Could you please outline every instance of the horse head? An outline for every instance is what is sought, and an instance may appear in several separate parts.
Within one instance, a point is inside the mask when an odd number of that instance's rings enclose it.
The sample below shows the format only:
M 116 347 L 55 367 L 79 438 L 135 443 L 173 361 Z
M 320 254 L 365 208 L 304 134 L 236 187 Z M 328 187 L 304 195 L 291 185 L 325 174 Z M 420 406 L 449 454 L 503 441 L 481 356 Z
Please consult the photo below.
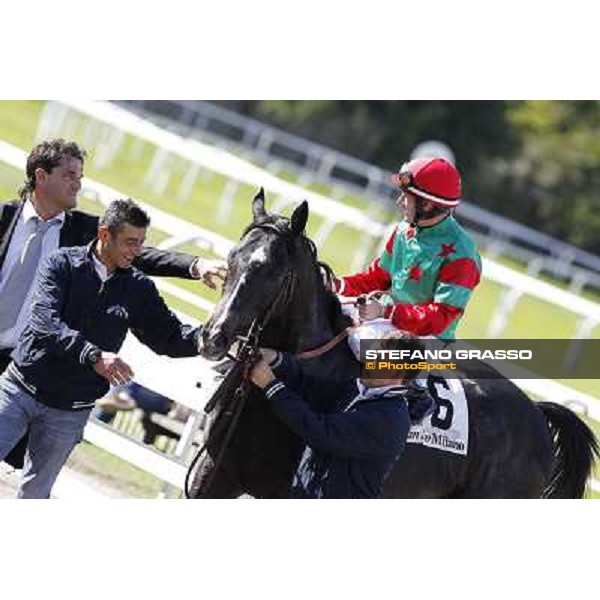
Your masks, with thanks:
M 265 329 L 260 343 L 291 350 L 296 342 L 291 338 L 298 337 L 298 328 L 307 312 L 295 301 L 306 292 L 306 285 L 319 276 L 314 244 L 303 235 L 308 218 L 308 205 L 305 200 L 294 211 L 290 218 L 268 214 L 265 209 L 265 191 L 261 188 L 254 198 L 252 205 L 253 220 L 228 256 L 228 273 L 221 298 L 203 329 L 201 339 L 201 354 L 208 359 L 217 360 L 224 356 L 237 337 L 246 333 L 255 320 Z

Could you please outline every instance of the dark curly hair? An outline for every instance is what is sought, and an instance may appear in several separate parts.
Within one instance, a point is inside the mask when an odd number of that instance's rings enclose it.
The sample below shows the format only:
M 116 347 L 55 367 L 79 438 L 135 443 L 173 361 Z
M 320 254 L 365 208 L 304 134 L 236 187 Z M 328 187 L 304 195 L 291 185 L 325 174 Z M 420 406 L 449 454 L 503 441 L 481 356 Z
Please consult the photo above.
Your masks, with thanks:
M 41 142 L 34 147 L 27 158 L 26 169 L 26 178 L 23 186 L 19 190 L 20 197 L 24 199 L 34 191 L 36 183 L 35 180 L 35 173 L 36 169 L 40 168 L 49 173 L 67 157 L 79 159 L 84 162 L 87 153 L 74 142 L 61 139 L 54 139 Z

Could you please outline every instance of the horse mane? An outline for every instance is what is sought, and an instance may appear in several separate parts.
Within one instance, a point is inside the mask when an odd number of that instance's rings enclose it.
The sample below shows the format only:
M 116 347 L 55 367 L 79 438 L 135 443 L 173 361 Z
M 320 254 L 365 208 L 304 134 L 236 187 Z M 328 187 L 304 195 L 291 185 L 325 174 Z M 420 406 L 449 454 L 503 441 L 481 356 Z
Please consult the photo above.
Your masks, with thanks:
M 328 312 L 328 318 L 333 331 L 337 333 L 353 324 L 351 318 L 343 313 L 341 304 L 337 295 L 330 290 L 334 289 L 335 275 L 334 271 L 326 262 L 316 260 L 316 263 L 321 273 L 325 275 L 327 282 L 327 289 L 323 283 L 324 291 L 326 295 Z

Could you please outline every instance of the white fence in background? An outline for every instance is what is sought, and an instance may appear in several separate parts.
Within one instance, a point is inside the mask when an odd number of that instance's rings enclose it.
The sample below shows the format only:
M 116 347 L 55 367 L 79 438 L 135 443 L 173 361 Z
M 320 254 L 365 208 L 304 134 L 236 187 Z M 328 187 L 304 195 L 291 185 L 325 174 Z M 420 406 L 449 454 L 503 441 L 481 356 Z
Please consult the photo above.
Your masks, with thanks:
M 183 359 L 159 358 L 129 335 L 122 354 L 131 362 L 139 382 L 194 410 L 187 424 L 174 457 L 169 457 L 128 438 L 101 424 L 91 423 L 86 428 L 85 436 L 87 440 L 155 475 L 171 485 L 182 488 L 191 443 L 202 423 L 202 409 L 214 385 L 214 378 L 208 363 L 199 358 Z M 490 261 L 484 261 L 484 276 L 505 286 L 513 286 L 521 295 L 528 294 L 552 302 L 553 296 L 558 299 L 557 304 L 584 317 L 600 321 L 600 307 L 596 304 Z M 168 248 L 184 242 L 190 242 L 224 257 L 235 242 L 224 237 L 182 220 L 143 202 L 138 201 L 148 213 L 154 226 L 171 236 L 161 245 Z M 600 402 L 595 398 L 550 380 L 519 380 L 519 386 L 547 400 L 566 404 L 600 422 Z M 82 184 L 84 194 L 93 196 L 104 205 L 126 194 L 84 177 Z M 205 311 L 211 311 L 213 304 L 168 282 L 156 279 L 157 287 Z M 26 153 L 0 140 L 0 160 L 18 169 L 25 169 Z M 347 222 L 360 230 L 365 221 L 356 222 L 346 213 Z M 204 387 L 198 390 L 196 383 L 201 379 Z
M 374 203 L 381 203 L 383 199 L 395 197 L 396 189 L 389 180 L 389 172 L 376 166 L 235 112 L 210 102 L 187 100 L 154 101 L 150 100 L 117 101 L 115 102 L 185 137 L 205 139 L 210 143 L 250 157 L 253 162 L 265 163 L 269 171 L 274 174 L 284 169 L 294 172 L 303 185 L 318 182 L 333 185 L 336 196 L 339 190 L 347 189 L 367 198 Z M 493 256 L 503 254 L 531 264 L 530 274 L 536 276 L 542 271 L 571 282 L 570 289 L 577 294 L 585 284 L 596 290 L 600 290 L 600 257 L 536 230 L 468 202 L 462 202 L 461 214 L 480 234 L 481 244 Z
M 360 232 L 358 247 L 351 270 L 359 270 L 368 258 L 368 250 L 373 244 L 365 240 L 365 234 L 383 243 L 390 227 L 373 219 L 356 209 L 277 178 L 270 173 L 224 150 L 169 132 L 134 114 L 108 102 L 74 101 L 47 103 L 38 130 L 38 137 L 46 137 L 76 129 L 81 115 L 89 118 L 86 127 L 89 141 L 97 140 L 97 151 L 104 162 L 110 162 L 123 142 L 123 134 L 127 133 L 155 146 L 153 161 L 147 176 L 153 178 L 159 177 L 170 156 L 182 158 L 189 162 L 183 185 L 197 177 L 200 168 L 220 173 L 229 179 L 221 200 L 221 206 L 226 208 L 232 200 L 238 182 L 268 189 L 278 197 L 277 210 L 283 205 L 305 198 L 309 200 L 311 210 L 324 218 L 322 226 L 313 238 L 319 246 L 337 225 L 344 224 Z M 526 294 L 557 305 L 580 316 L 574 339 L 587 337 L 600 322 L 600 307 L 574 294 L 522 274 L 489 260 L 484 260 L 483 276 L 508 287 L 491 322 L 487 335 L 492 338 L 501 335 L 520 297 Z M 578 345 L 575 340 L 571 353 L 571 359 L 576 354 Z M 174 234 L 178 238 L 186 236 Z
M 384 237 L 389 227 L 369 217 L 359 210 L 278 178 L 268 172 L 221 149 L 173 134 L 132 113 L 107 102 L 75 101 L 48 102 L 38 128 L 38 139 L 53 137 L 59 133 L 63 135 L 76 129 L 82 117 L 91 119 L 85 128 L 89 143 L 98 143 L 97 153 L 102 157 L 101 164 L 109 164 L 116 154 L 124 140 L 123 134 L 130 134 L 154 147 L 154 154 L 144 180 L 159 194 L 165 190 L 169 180 L 179 167 L 183 177 L 177 195 L 180 199 L 188 196 L 202 169 L 225 176 L 228 181 L 221 197 L 219 212 L 225 219 L 238 187 L 242 184 L 265 188 L 275 197 L 278 210 L 291 202 L 307 199 L 313 212 L 323 218 L 322 226 L 313 236 L 317 243 L 322 242 L 335 226 L 342 224 L 370 233 L 378 239 Z M 366 260 L 370 247 L 363 243 L 357 249 L 353 262 L 357 268 Z

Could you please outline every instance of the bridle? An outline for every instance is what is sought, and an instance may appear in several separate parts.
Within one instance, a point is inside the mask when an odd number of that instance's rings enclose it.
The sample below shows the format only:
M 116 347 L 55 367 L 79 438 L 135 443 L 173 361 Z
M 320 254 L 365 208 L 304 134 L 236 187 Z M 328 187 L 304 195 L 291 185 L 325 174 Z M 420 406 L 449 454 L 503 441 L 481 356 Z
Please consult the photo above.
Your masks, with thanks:
M 252 321 L 246 334 L 236 336 L 238 346 L 235 354 L 226 354 L 235 363 L 204 408 L 205 414 L 210 414 L 219 403 L 222 407 L 219 416 L 229 415 L 230 419 L 217 419 L 210 433 L 214 437 L 221 433 L 221 428 L 226 432 L 214 464 L 212 472 L 204 487 L 205 491 L 210 489 L 221 466 L 223 459 L 249 395 L 250 386 L 245 377 L 247 370 L 260 357 L 259 348 L 260 336 L 275 314 L 288 306 L 292 299 L 297 286 L 297 275 L 291 266 L 285 273 L 274 301 L 270 303 L 261 316 Z M 320 347 L 301 352 L 296 355 L 299 359 L 305 360 L 318 357 L 328 352 L 347 337 L 351 328 L 346 328 Z M 207 451 L 209 441 L 207 438 L 187 469 L 184 487 L 185 498 L 190 498 L 189 480 L 201 456 Z M 282 237 L 292 233 L 288 230 L 271 223 L 256 223 L 247 228 L 242 238 L 255 229 L 273 232 Z
M 276 313 L 288 306 L 292 299 L 297 286 L 297 275 L 291 266 L 285 273 L 274 301 L 270 303 L 261 316 L 254 319 L 245 335 L 237 335 L 238 346 L 235 354 L 226 354 L 235 364 L 229 371 L 205 407 L 204 412 L 209 415 L 219 403 L 222 407 L 219 416 L 229 415 L 229 419 L 217 419 L 210 433 L 213 437 L 219 435 L 224 431 L 224 437 L 209 478 L 204 486 L 204 490 L 210 490 L 216 476 L 222 465 L 223 459 L 249 395 L 250 386 L 245 377 L 247 370 L 259 357 L 259 343 L 262 332 Z M 302 361 L 320 356 L 326 353 L 347 337 L 349 329 L 345 329 L 322 346 L 296 354 Z M 275 233 L 281 237 L 292 233 L 288 230 L 271 223 L 257 223 L 249 226 L 241 238 L 256 229 Z M 185 497 L 190 498 L 189 480 L 201 456 L 207 451 L 209 440 L 207 439 L 195 456 L 187 470 L 184 486 Z
M 222 419 L 215 422 L 216 431 L 211 432 L 213 436 L 219 434 L 223 424 L 227 425 L 224 439 L 215 462 L 213 470 L 204 488 L 209 490 L 221 465 L 223 458 L 231 440 L 231 438 L 249 395 L 250 387 L 245 377 L 248 367 L 259 358 L 259 342 L 261 333 L 278 310 L 287 306 L 293 297 L 297 282 L 294 270 L 290 267 L 286 272 L 274 301 L 269 304 L 261 316 L 253 320 L 246 334 L 236 336 L 238 346 L 235 355 L 227 354 L 235 363 L 209 401 L 204 408 L 205 414 L 210 414 L 219 402 L 223 403 L 230 399 L 222 409 L 221 414 L 226 414 L 232 405 L 231 419 Z M 188 467 L 184 483 L 184 493 L 186 498 L 190 498 L 189 480 L 201 456 L 207 451 L 209 441 L 207 438 Z M 287 231 L 269 223 L 253 224 L 244 232 L 244 237 L 251 231 L 257 229 L 274 232 L 280 235 L 286 235 Z

